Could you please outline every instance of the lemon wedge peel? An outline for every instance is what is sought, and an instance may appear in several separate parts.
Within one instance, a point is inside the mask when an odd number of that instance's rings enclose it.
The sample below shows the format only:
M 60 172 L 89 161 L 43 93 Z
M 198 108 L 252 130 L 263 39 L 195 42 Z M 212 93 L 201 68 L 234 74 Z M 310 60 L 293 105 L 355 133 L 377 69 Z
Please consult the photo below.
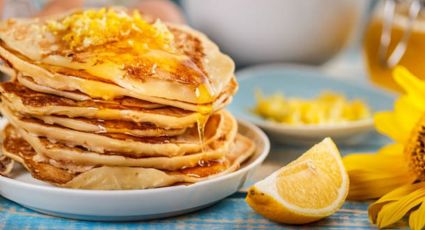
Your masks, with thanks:
M 263 180 L 258 182 L 249 189 L 246 201 L 254 210 L 266 217 L 277 222 L 292 224 L 303 224 L 310 223 L 331 215 L 337 211 L 343 204 L 347 196 L 349 188 L 349 179 L 342 162 L 341 157 L 337 148 L 333 141 L 329 138 L 325 138 L 322 142 L 314 146 L 299 158 L 286 166 L 278 170 Z M 336 191 L 338 195 L 333 202 L 322 208 L 306 208 L 289 202 L 279 194 L 278 181 L 282 172 L 290 170 L 295 167 L 304 167 L 308 170 L 319 173 L 320 167 L 316 166 L 314 160 L 308 159 L 308 156 L 314 154 L 324 154 L 324 150 L 335 158 L 336 165 L 330 165 L 330 167 L 336 166 L 340 172 L 341 182 L 339 189 Z M 314 178 L 311 178 L 311 183 L 315 182 Z

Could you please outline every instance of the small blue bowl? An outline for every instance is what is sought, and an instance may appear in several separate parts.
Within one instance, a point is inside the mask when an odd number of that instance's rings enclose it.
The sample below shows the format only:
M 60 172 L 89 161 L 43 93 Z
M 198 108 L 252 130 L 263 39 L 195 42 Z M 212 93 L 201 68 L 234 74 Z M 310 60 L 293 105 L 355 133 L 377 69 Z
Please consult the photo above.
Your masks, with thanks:
M 351 144 L 356 144 L 367 134 L 373 130 L 373 118 L 341 124 L 329 125 L 294 125 L 282 124 L 266 120 L 250 112 L 250 109 L 254 107 L 256 102 L 255 95 L 255 90 L 259 89 L 267 96 L 277 92 L 281 92 L 288 97 L 311 98 L 316 97 L 322 92 L 328 90 L 340 93 L 351 99 L 360 99 L 367 103 L 373 112 L 388 110 L 392 109 L 394 99 L 394 95 L 366 84 L 362 84 L 333 78 L 325 74 L 316 68 L 299 65 L 290 65 L 274 64 L 251 67 L 244 69 L 236 73 L 240 87 L 231 104 L 228 109 L 238 118 L 252 122 L 265 130 L 272 140 L 282 143 L 289 144 L 299 144 L 303 145 L 316 143 L 326 137 L 330 137 L 338 143 Z

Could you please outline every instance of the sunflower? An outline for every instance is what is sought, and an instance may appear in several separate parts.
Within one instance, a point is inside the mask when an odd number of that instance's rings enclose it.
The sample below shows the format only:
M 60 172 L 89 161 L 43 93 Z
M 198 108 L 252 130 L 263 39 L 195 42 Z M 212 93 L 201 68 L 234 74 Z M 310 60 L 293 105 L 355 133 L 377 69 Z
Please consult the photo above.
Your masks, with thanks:
M 409 216 L 409 224 L 412 229 L 423 229 L 425 225 L 425 111 L 425 82 L 416 77 L 403 67 L 398 66 L 394 70 L 393 74 L 395 81 L 406 91 L 395 102 L 393 111 L 380 112 L 375 115 L 375 126 L 379 132 L 391 138 L 395 142 L 382 148 L 376 154 L 362 153 L 348 155 L 343 159 L 350 178 L 350 186 L 349 199 L 354 200 L 379 199 L 370 205 L 368 211 L 371 222 L 381 228 L 387 227 L 397 222 L 405 216 Z

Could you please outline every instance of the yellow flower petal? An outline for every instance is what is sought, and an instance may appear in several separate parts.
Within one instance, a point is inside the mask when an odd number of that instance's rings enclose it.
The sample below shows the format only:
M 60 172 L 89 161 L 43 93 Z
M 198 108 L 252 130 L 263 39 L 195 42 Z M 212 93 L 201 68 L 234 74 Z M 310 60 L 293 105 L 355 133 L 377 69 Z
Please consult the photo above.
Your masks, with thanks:
M 402 166 L 406 167 L 407 165 L 405 162 L 403 151 L 395 153 L 391 154 L 392 155 L 386 154 L 362 153 L 350 154 L 344 157 L 343 156 L 343 160 L 345 167 L 347 171 L 353 170 L 372 171 L 383 171 L 381 170 L 389 171 L 393 171 L 394 167 L 402 167 Z M 385 151 L 389 151 L 386 148 Z M 401 164 L 399 164 L 401 160 Z
M 424 183 L 417 183 L 415 184 L 407 184 L 396 189 L 390 192 L 383 196 L 377 201 L 370 205 L 368 210 L 369 214 L 369 218 L 371 219 L 372 223 L 376 223 L 376 219 L 378 214 L 382 207 L 384 205 L 390 202 L 398 200 L 403 197 L 412 192 L 424 186 Z
M 403 96 L 402 96 L 395 102 L 394 107 L 395 119 L 396 117 L 397 122 L 402 128 L 403 129 L 398 131 L 401 132 L 405 132 L 409 135 L 411 131 L 415 126 L 424 113 L 424 112 L 423 108 L 419 109 L 412 104 L 408 99 L 407 97 Z
M 398 99 L 397 99 L 394 105 L 394 111 L 380 112 L 375 114 L 375 125 L 378 131 L 390 137 L 398 142 L 403 143 L 408 139 L 411 131 L 415 126 L 425 111 L 425 107 L 423 108 L 418 108 L 409 100 L 407 96 L 402 96 Z
M 414 208 L 418 205 L 422 203 L 423 198 L 425 198 L 425 188 L 421 188 L 405 196 L 397 201 L 391 202 L 383 206 L 378 214 L 376 222 L 377 226 L 381 228 L 389 226 L 395 223 L 401 219 L 405 216 L 407 212 Z
M 424 108 L 425 106 L 425 83 L 421 80 L 408 71 L 407 69 L 401 66 L 398 66 L 394 69 L 393 74 L 394 78 L 397 83 L 405 90 L 408 96 L 412 101 L 418 108 Z
M 412 212 L 411 213 L 409 219 L 409 225 L 412 230 L 420 230 L 424 228 L 425 226 L 425 199 L 422 199 L 422 203 L 420 207 L 416 210 Z
M 400 175 L 396 176 L 392 175 L 381 175 L 381 177 L 370 178 L 368 177 L 362 177 L 354 173 L 352 173 L 350 177 L 350 187 L 348 198 L 350 200 L 366 200 L 380 197 L 384 195 L 388 192 L 407 183 L 412 183 L 412 181 L 404 175 Z
M 381 228 L 386 227 L 397 222 L 409 211 L 413 208 L 420 204 L 425 196 L 425 181 L 420 183 L 406 185 L 396 189 L 382 197 L 377 201 L 369 206 L 369 216 L 372 222 Z
M 402 155 L 404 150 L 404 146 L 403 145 L 398 143 L 393 143 L 395 144 L 389 144 L 381 148 L 378 152 L 378 154 L 390 155 Z
M 410 130 L 404 130 L 404 128 L 402 124 L 400 124 L 394 112 L 379 112 L 374 115 L 375 126 L 377 130 L 377 131 L 387 136 L 400 143 L 403 143 L 409 138 Z
M 380 154 L 352 154 L 343 158 L 344 165 L 350 178 L 350 189 L 348 199 L 355 200 L 361 200 L 375 198 L 379 197 L 403 185 L 412 183 L 417 177 L 410 172 L 402 151 L 393 152 L 391 151 L 391 155 L 382 153 Z M 383 152 L 401 148 L 397 145 L 390 145 L 390 147 L 386 147 Z

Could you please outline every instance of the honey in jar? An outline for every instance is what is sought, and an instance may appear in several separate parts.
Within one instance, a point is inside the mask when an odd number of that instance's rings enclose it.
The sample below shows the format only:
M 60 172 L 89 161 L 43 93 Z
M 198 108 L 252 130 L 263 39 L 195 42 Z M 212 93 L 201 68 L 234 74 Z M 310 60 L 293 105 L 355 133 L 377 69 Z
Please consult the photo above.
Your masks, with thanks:
M 406 67 L 415 75 L 425 79 L 425 12 L 423 12 L 423 1 L 418 0 L 404 1 L 399 1 L 387 0 L 378 6 L 369 24 L 365 35 L 364 44 L 364 52 L 369 75 L 372 81 L 378 85 L 393 90 L 400 91 L 401 89 L 397 86 L 392 77 L 392 70 L 397 65 L 401 65 Z

